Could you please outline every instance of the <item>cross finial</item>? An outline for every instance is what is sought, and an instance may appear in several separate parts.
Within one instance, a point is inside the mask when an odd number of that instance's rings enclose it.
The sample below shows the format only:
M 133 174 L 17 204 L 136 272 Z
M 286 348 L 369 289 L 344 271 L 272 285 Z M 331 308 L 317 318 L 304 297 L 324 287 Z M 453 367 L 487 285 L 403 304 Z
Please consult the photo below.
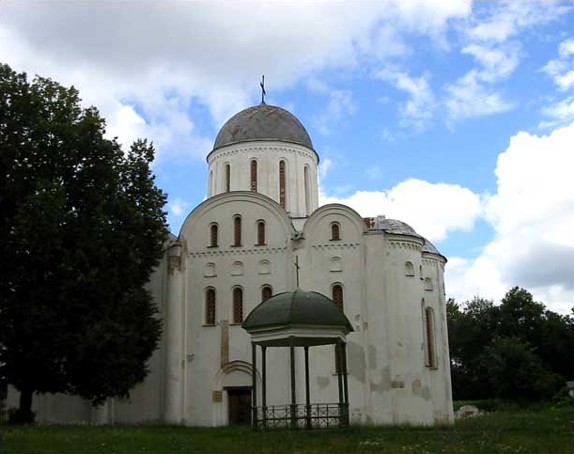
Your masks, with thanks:
M 296 285 L 298 289 L 299 287 L 299 269 L 300 269 L 298 261 L 298 256 L 296 256 L 295 259 L 296 277 Z
M 262 80 L 261 78 L 260 86 L 262 91 L 261 104 L 265 104 L 265 97 L 266 93 L 264 83 L 264 75 L 262 75 Z

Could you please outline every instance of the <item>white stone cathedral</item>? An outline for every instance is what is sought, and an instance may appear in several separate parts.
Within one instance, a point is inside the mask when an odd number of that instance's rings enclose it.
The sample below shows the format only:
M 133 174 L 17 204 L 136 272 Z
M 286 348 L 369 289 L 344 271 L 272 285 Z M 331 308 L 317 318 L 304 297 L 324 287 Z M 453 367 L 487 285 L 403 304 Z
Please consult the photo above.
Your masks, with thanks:
M 207 158 L 209 168 L 208 197 L 188 215 L 178 236 L 171 239 L 165 257 L 149 283 L 165 325 L 160 346 L 149 362 L 150 375 L 134 389 L 129 400 L 110 399 L 97 409 L 79 398 L 60 395 L 34 396 L 34 409 L 39 422 L 62 422 L 85 421 L 101 423 L 161 422 L 194 426 L 218 426 L 248 421 L 251 402 L 252 376 L 250 335 L 240 326 L 246 316 L 262 301 L 275 294 L 299 288 L 324 294 L 342 309 L 355 330 L 347 335 L 348 395 L 350 423 L 435 425 L 453 422 L 444 283 L 445 259 L 434 246 L 405 223 L 383 217 L 363 218 L 348 206 L 332 204 L 319 207 L 317 171 L 319 157 L 303 124 L 287 110 L 263 103 L 239 112 L 222 127 Z M 337 402 L 337 378 L 333 344 L 310 349 L 310 392 L 315 403 Z M 289 350 L 269 349 L 267 356 L 267 405 L 284 404 L 290 400 Z M 297 392 L 304 392 L 303 376 L 298 376 Z M 302 355 L 296 355 L 296 369 L 304 368 Z M 12 391 L 7 405 L 16 405 L 17 395 Z M 261 380 L 259 368 L 254 376 Z

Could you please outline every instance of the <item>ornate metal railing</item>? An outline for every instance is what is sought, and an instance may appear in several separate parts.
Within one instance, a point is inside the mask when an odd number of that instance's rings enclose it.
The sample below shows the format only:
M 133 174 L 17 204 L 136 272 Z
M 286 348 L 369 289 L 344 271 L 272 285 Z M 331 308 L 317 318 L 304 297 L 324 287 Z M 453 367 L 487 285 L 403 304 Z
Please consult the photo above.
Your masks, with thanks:
M 252 418 L 253 426 L 258 429 L 273 429 L 277 428 L 294 429 L 304 429 L 338 427 L 345 427 L 349 425 L 349 421 L 348 404 L 340 403 L 329 403 L 327 404 L 313 404 L 309 405 L 301 404 L 295 404 L 252 407 Z

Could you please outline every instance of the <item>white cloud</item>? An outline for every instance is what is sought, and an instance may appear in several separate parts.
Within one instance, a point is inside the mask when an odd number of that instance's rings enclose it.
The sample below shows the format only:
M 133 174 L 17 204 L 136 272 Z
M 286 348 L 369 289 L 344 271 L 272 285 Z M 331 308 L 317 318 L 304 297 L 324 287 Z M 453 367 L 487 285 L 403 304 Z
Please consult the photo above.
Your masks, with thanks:
M 468 45 L 461 50 L 462 53 L 472 55 L 482 68 L 476 72 L 478 78 L 483 81 L 488 82 L 494 82 L 507 77 L 511 74 L 518 65 L 519 61 L 519 46 L 512 44 L 504 46 L 499 46 L 498 48 L 475 44 Z
M 393 84 L 396 88 L 409 94 L 410 98 L 405 102 L 401 104 L 399 108 L 402 119 L 401 126 L 407 127 L 412 126 L 419 130 L 423 128 L 432 117 L 434 108 L 434 96 L 430 87 L 428 74 L 418 77 L 412 77 L 402 71 L 391 68 L 387 68 L 378 72 L 375 77 L 388 81 Z
M 195 117 L 184 120 L 191 104 L 209 112 L 214 120 L 214 129 L 232 114 L 257 99 L 259 78 L 263 72 L 278 90 L 325 69 L 353 69 L 362 61 L 385 59 L 389 52 L 408 52 L 401 37 L 403 29 L 408 29 L 435 39 L 440 39 L 449 20 L 470 15 L 470 0 L 430 4 L 425 0 L 373 2 L 362 3 L 360 9 L 352 2 L 193 2 L 103 2 L 95 1 L 46 3 L 42 1 L 21 2 L 9 0 L 2 3 L 2 21 L 0 28 L 4 61 L 17 69 L 52 77 L 64 84 L 77 86 L 88 104 L 95 104 L 110 121 L 110 130 L 126 143 L 135 134 L 144 134 L 156 142 L 160 154 L 178 152 L 206 142 L 197 132 Z M 332 117 L 351 111 L 354 105 L 348 91 L 335 91 L 328 108 Z M 127 117 L 130 106 L 144 122 Z
M 471 25 L 463 31 L 463 36 L 467 43 L 460 51 L 464 54 L 472 55 L 477 65 L 456 81 L 445 85 L 446 96 L 444 102 L 449 115 L 449 122 L 462 118 L 496 114 L 513 108 L 513 103 L 505 98 L 496 85 L 508 78 L 518 66 L 522 57 L 526 55 L 519 40 L 519 34 L 526 29 L 545 24 L 557 19 L 570 9 L 555 2 L 533 1 L 524 2 L 509 1 L 505 2 L 492 2 L 487 9 L 486 17 L 475 16 L 470 19 Z
M 190 203 L 178 198 L 174 200 L 169 204 L 169 210 L 171 214 L 177 217 L 179 217 L 187 213 Z
M 559 49 L 559 58 L 550 61 L 541 69 L 553 78 L 553 80 L 560 90 L 565 91 L 574 88 L 574 39 L 567 39 L 560 44 Z
M 530 0 L 528 1 L 517 1 L 494 2 L 490 5 L 494 8 L 491 14 L 483 20 L 478 19 L 476 23 L 468 30 L 468 34 L 471 39 L 482 42 L 499 43 L 503 42 L 516 35 L 525 28 L 548 23 L 556 19 L 569 10 L 569 8 L 561 3 L 541 0 Z
M 526 288 L 553 310 L 567 314 L 574 303 L 574 192 L 571 173 L 574 163 L 572 148 L 574 141 L 574 122 L 545 136 L 537 136 L 521 131 L 511 139 L 507 150 L 499 155 L 496 171 L 498 182 L 497 192 L 485 203 L 485 214 L 495 230 L 495 237 L 475 260 L 453 259 L 447 274 L 449 295 L 462 299 L 470 299 L 475 294 L 499 300 L 508 289 L 515 285 Z
M 330 134 L 332 128 L 338 126 L 343 119 L 356 111 L 356 106 L 350 90 L 331 90 L 329 93 L 329 100 L 326 107 L 315 121 L 316 126 L 321 133 L 326 135 Z
M 502 96 L 493 89 L 486 86 L 480 82 L 480 73 L 473 70 L 453 84 L 446 85 L 445 90 L 447 94 L 447 98 L 445 102 L 449 115 L 449 119 L 452 121 L 456 119 L 486 115 L 504 112 L 511 109 L 514 106 L 509 102 L 503 99 Z
M 385 215 L 390 218 L 395 218 L 408 223 L 419 233 L 432 241 L 444 240 L 448 233 L 455 230 L 471 230 L 476 220 L 481 214 L 481 208 L 480 197 L 468 189 L 455 185 L 443 183 L 436 184 L 416 179 L 409 179 L 386 191 L 358 191 L 348 197 L 340 198 L 325 194 L 320 191 L 320 204 L 335 203 L 341 203 L 351 207 L 364 217 L 373 217 L 379 215 Z

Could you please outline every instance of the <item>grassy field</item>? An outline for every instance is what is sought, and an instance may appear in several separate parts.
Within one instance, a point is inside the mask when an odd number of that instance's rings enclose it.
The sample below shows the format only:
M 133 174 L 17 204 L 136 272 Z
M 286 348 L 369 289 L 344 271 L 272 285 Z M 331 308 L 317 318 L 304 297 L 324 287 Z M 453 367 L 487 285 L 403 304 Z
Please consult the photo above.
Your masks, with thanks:
M 21 427 L 5 426 L 1 428 L 0 453 L 171 453 L 176 452 L 209 453 L 258 452 L 287 453 L 342 453 L 369 452 L 394 453 L 574 453 L 574 407 L 537 411 L 497 412 L 457 421 L 454 427 L 429 429 L 408 427 L 365 427 L 355 426 L 345 430 L 279 431 L 257 432 L 245 427 L 203 428 L 192 428 L 161 426 L 37 426 Z

